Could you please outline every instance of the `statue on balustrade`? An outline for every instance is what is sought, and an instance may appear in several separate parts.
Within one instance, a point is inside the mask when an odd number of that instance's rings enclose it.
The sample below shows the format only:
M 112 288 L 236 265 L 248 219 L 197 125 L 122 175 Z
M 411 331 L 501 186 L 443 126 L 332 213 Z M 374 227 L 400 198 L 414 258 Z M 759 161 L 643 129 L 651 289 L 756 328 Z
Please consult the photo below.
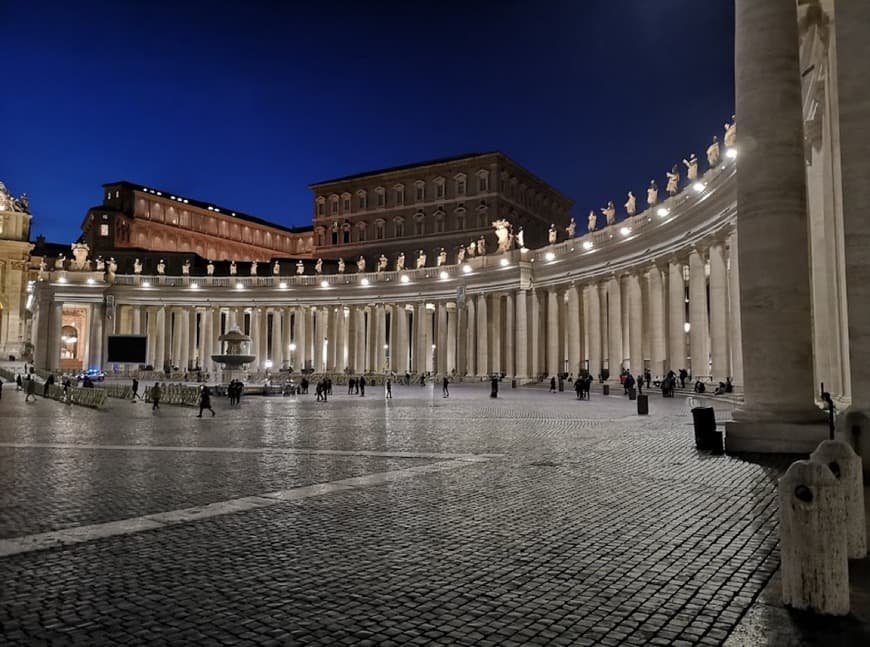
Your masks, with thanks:
M 683 163 L 687 168 L 687 179 L 691 182 L 695 181 L 698 176 L 698 160 L 696 155 L 693 152 L 688 159 L 689 160 L 683 159 Z
M 74 261 L 73 259 L 70 269 L 79 270 L 79 271 L 89 269 L 89 264 L 87 260 L 89 249 L 88 245 L 83 243 L 74 243 L 71 247 Z
M 709 167 L 711 168 L 715 167 L 718 163 L 720 159 L 720 148 L 718 138 L 714 136 L 712 144 L 708 147 L 706 153 L 708 161 Z
M 230 265 L 229 268 L 229 273 L 232 277 L 233 276 L 237 275 L 237 266 L 235 260 L 232 260 Z
M 396 260 L 395 267 L 395 271 L 403 271 L 405 268 L 405 256 L 404 252 L 400 252 Z
M 272 274 L 276 276 L 280 274 L 280 265 L 278 261 L 276 260 L 273 265 L 272 268 Z
M 477 251 L 478 255 L 482 256 L 486 255 L 487 250 L 486 245 L 485 236 L 481 235 L 477 242 Z
M 257 261 L 253 261 L 251 264 L 250 269 L 250 274 L 251 276 L 255 276 L 257 275 L 258 263 Z
M 44 258 L 40 260 L 39 269 L 38 280 L 44 280 L 46 275 L 47 269 L 47 265 Z
M 731 123 L 724 124 L 725 135 L 724 136 L 724 145 L 728 148 L 733 148 L 736 144 L 736 119 L 733 114 Z
M 666 188 L 667 193 L 671 196 L 675 195 L 678 191 L 680 176 L 679 167 L 675 163 L 670 172 L 665 173 L 668 180 Z
M 548 235 L 548 241 L 551 245 L 557 243 L 557 231 L 555 225 L 551 224 L 549 228 Z
M 597 230 L 597 214 L 591 209 L 588 215 L 587 226 L 587 230 L 590 232 Z
M 298 260 L 296 266 L 296 274 L 299 275 L 303 275 L 305 270 L 304 265 L 302 260 Z
M 157 271 L 157 273 L 161 275 L 165 274 L 166 265 L 163 259 L 160 259 L 156 267 Z
M 576 225 L 575 218 L 571 217 L 569 224 L 566 228 L 566 232 L 568 239 L 574 239 L 576 232 Z
M 477 245 L 476 241 L 471 241 L 468 245 L 466 250 L 467 252 L 467 256 L 471 257 L 475 257 L 477 249 Z
M 365 272 L 366 267 L 366 263 L 365 258 L 361 255 L 358 259 L 356 263 L 358 270 L 358 272 Z
M 520 249 L 525 249 L 524 236 L 524 231 L 521 225 L 516 236 L 516 240 L 517 244 Z
M 14 211 L 13 206 L 13 202 L 14 198 L 9 192 L 4 183 L 0 180 L 0 211 Z
M 658 200 L 658 188 L 655 180 L 651 180 L 649 186 L 647 190 L 647 202 L 648 206 L 652 206 L 656 204 Z
M 377 272 L 383 272 L 387 270 L 388 263 L 388 259 L 383 253 L 378 257 L 377 268 Z
M 339 258 L 338 263 L 338 273 L 343 274 L 345 271 L 345 263 L 343 259 L 344 258 Z
M 101 256 L 98 256 L 95 261 L 95 267 L 96 271 L 100 271 L 101 272 L 105 271 L 105 262 L 102 258 Z
M 627 197 L 627 201 L 624 205 L 628 216 L 634 216 L 636 213 L 636 198 L 632 191 L 628 191 Z
M 117 263 L 114 257 L 110 257 L 107 266 L 107 270 L 110 277 L 114 276 L 116 273 L 118 268 Z
M 606 207 L 601 209 L 602 214 L 604 214 L 606 219 L 607 226 L 615 224 L 616 210 L 613 201 L 609 201 Z
M 209 259 L 206 270 L 207 270 L 207 274 L 208 276 L 212 276 L 214 275 L 215 267 L 211 259 Z
M 318 258 L 315 264 L 315 273 L 319 276 L 322 272 L 322 267 L 323 263 L 322 258 Z
M 509 232 L 510 224 L 507 220 L 502 218 L 492 222 L 492 227 L 494 228 L 497 239 L 497 249 L 501 252 L 506 252 L 510 250 L 510 237 Z
M 141 274 L 143 269 L 142 263 L 141 262 L 139 258 L 135 258 L 134 261 L 133 268 L 134 274 Z
M 423 250 L 419 250 L 418 255 L 416 261 L 416 269 L 420 269 L 425 267 L 427 259 L 427 256 Z
M 460 264 L 464 262 L 466 253 L 466 248 L 464 245 L 460 245 L 457 251 L 456 264 Z
M 447 253 L 444 248 L 441 248 L 440 252 L 437 258 L 436 266 L 439 267 L 447 264 Z

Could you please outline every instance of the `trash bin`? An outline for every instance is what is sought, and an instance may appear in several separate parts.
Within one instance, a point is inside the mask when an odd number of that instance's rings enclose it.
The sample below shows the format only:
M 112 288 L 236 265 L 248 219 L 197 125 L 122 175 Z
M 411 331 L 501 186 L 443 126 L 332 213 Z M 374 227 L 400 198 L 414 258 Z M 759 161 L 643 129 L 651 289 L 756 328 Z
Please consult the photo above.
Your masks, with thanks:
M 700 450 L 710 450 L 714 449 L 715 440 L 713 436 L 716 432 L 716 427 L 714 409 L 711 407 L 695 407 L 691 409 L 693 418 L 695 442 L 696 448 Z M 721 442 L 721 433 L 720 435 L 720 444 Z
M 605 396 L 609 396 L 610 392 L 610 388 L 608 384 L 604 384 L 602 388 L 603 395 Z
M 638 395 L 637 392 L 636 388 L 632 387 L 630 388 L 629 389 L 629 400 L 634 401 L 632 400 L 636 400 Z
M 516 379 L 512 379 L 511 382 L 511 387 L 513 388 L 517 388 L 517 383 Z
M 649 410 L 648 405 L 648 396 L 644 394 L 639 394 L 637 398 L 637 411 L 638 415 L 648 415 Z

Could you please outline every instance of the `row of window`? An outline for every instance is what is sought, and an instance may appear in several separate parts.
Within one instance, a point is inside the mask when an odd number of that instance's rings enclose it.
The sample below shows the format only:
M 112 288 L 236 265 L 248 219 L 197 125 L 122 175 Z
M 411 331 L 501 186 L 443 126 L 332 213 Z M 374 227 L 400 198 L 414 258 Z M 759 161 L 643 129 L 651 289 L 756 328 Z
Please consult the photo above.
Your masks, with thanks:
M 314 233 L 315 245 L 319 247 L 330 245 L 350 244 L 356 242 L 366 242 L 369 238 L 369 223 L 361 222 L 352 225 L 348 222 L 340 223 L 336 220 L 329 229 L 322 227 L 317 227 Z M 413 225 L 413 236 L 421 236 L 433 233 L 445 233 L 447 229 L 447 220 L 442 212 L 436 212 L 434 219 L 427 222 L 422 213 L 415 214 Z M 390 235 L 394 238 L 404 237 L 407 233 L 404 218 L 396 218 L 391 222 Z M 373 224 L 373 240 L 384 240 L 387 236 L 387 222 L 380 219 Z M 468 224 L 467 215 L 464 211 L 459 211 L 454 214 L 453 231 L 460 231 L 465 230 Z M 489 217 L 486 209 L 480 209 L 473 221 L 475 229 L 488 226 Z

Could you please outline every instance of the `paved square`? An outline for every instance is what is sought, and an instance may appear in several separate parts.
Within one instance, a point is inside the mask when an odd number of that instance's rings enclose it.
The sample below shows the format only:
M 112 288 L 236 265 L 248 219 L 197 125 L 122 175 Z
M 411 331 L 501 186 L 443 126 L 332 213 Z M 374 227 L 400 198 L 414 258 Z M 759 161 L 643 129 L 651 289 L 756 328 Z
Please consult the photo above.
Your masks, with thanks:
M 312 398 L 248 397 L 237 410 L 217 399 L 217 417 L 197 419 L 189 408 L 166 406 L 155 416 L 147 404 L 112 401 L 110 411 L 94 411 L 43 400 L 25 406 L 23 394 L 7 389 L 0 403 L 0 617 L 3 644 L 522 645 L 721 645 L 777 568 L 775 481 L 788 460 L 768 457 L 758 462 L 696 452 L 686 401 L 651 397 L 651 416 L 636 417 L 633 401 L 594 392 L 592 402 L 576 401 L 573 393 L 548 394 L 545 388 L 504 389 L 496 401 L 482 385 L 455 386 L 447 400 L 430 387 L 395 387 L 391 402 L 375 389 L 364 398 L 337 393 L 327 404 Z M 728 406 L 717 406 L 717 418 L 728 417 Z

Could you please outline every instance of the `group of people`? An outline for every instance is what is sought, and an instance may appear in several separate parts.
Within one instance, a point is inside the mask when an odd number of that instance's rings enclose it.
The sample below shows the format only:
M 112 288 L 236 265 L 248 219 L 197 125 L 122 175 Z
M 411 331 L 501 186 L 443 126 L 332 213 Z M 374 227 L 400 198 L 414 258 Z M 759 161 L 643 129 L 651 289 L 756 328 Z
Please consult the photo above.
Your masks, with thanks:
M 232 379 L 227 388 L 227 394 L 231 406 L 238 405 L 244 390 L 244 385 L 240 380 Z
M 360 376 L 357 378 L 349 378 L 348 383 L 348 395 L 357 395 L 364 396 L 367 382 L 364 376 Z
M 316 401 L 327 401 L 327 396 L 332 394 L 332 380 L 328 377 L 322 377 L 316 384 L 315 389 Z M 364 384 L 363 386 L 363 395 L 364 393 Z
M 576 395 L 576 399 L 582 399 L 591 400 L 591 387 L 593 380 L 591 375 L 586 374 L 577 377 L 574 381 L 573 384 Z

